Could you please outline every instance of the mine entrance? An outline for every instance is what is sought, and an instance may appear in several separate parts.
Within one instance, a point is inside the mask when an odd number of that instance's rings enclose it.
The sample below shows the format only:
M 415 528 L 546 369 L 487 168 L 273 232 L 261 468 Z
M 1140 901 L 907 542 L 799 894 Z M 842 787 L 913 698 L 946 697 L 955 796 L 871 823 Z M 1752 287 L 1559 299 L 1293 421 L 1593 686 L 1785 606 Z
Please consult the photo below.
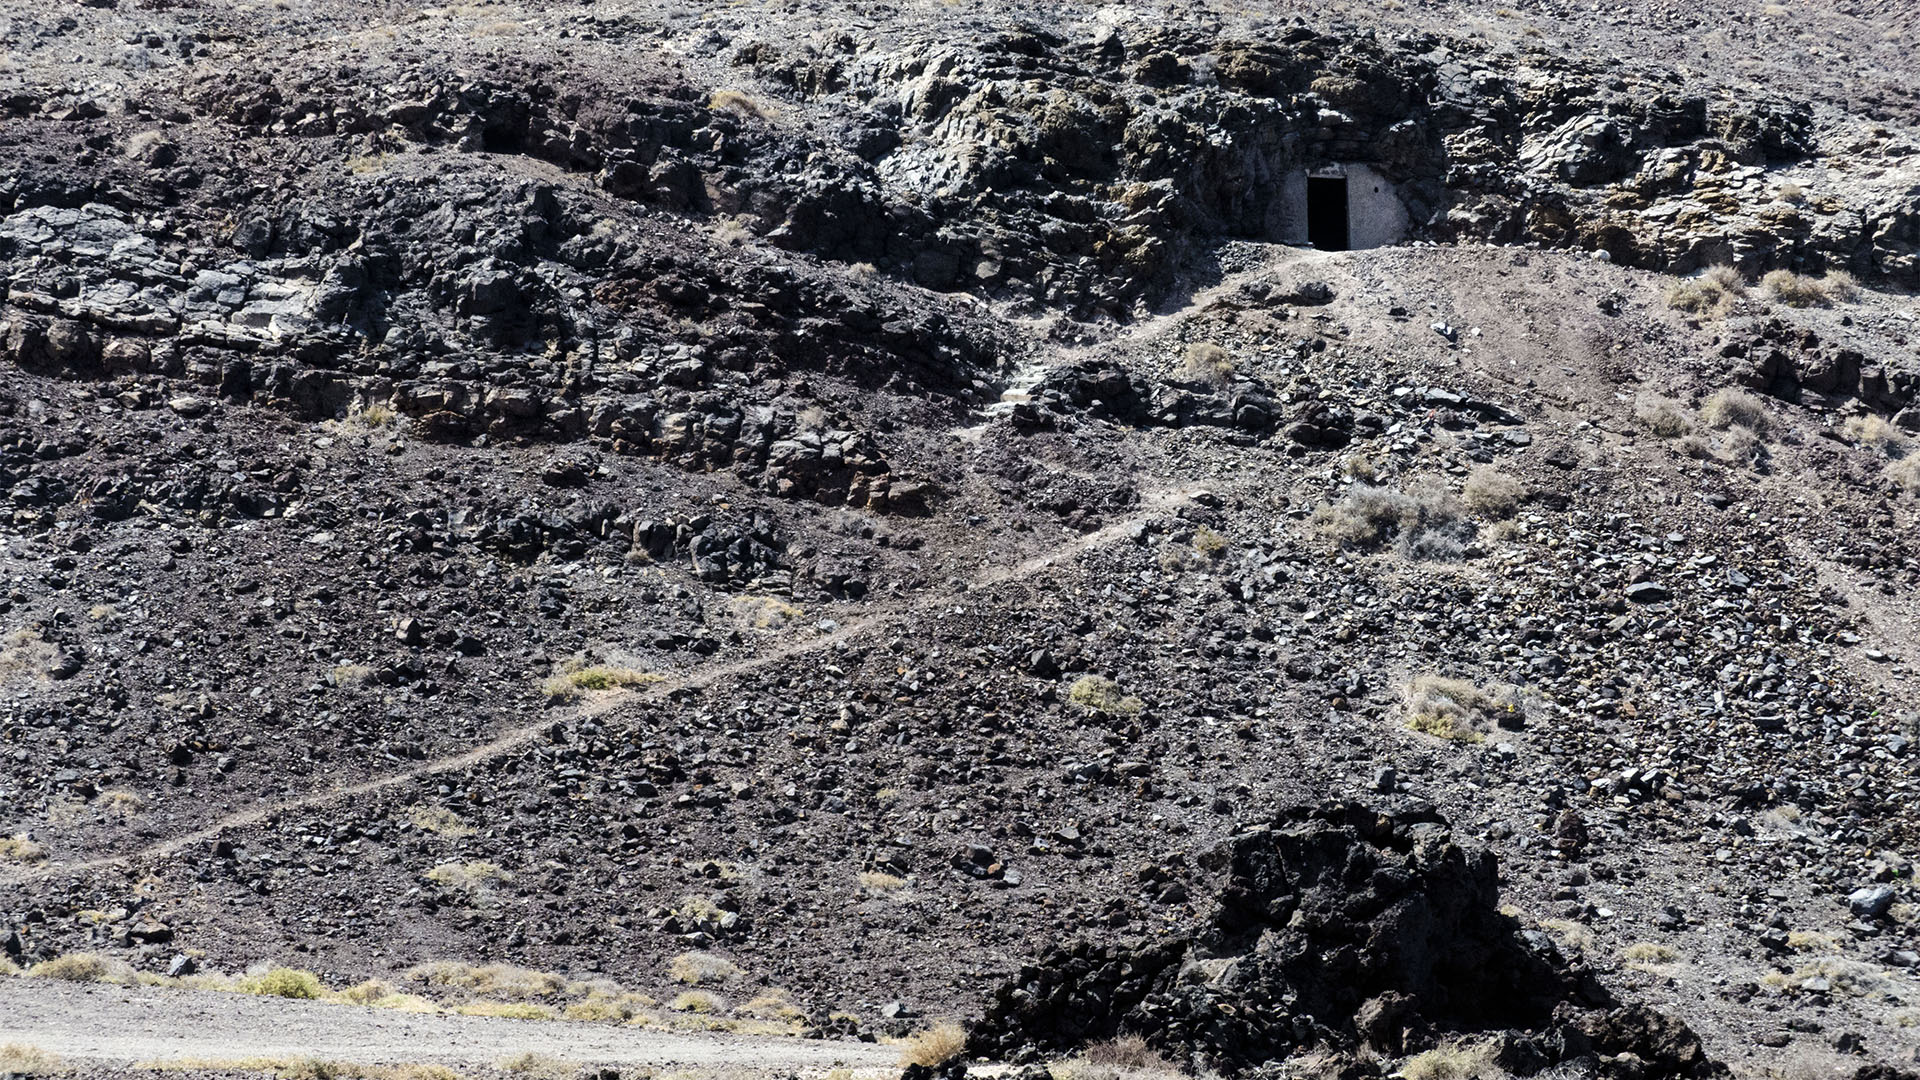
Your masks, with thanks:
M 1307 183 L 1308 240 L 1311 246 L 1321 250 L 1342 251 L 1349 249 L 1349 219 L 1347 179 L 1343 176 L 1309 177 Z

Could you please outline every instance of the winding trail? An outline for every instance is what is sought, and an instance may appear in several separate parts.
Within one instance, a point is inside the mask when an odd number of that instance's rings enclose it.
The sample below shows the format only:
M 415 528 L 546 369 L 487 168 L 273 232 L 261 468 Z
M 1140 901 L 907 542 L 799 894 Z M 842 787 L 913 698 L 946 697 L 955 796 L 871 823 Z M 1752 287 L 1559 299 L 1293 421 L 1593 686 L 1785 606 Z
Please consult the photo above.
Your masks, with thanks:
M 367 1007 L 175 988 L 160 989 L 65 983 L 44 979 L 0 979 L 0 1045 L 24 1044 L 58 1056 L 67 1064 L 195 1063 L 201 1067 L 253 1059 L 492 1067 L 505 1058 L 531 1052 L 582 1064 L 819 1075 L 836 1067 L 890 1074 L 897 1068 L 898 1048 L 867 1043 L 662 1031 L 608 1024 L 409 1013 Z
M 459 771 L 518 750 L 534 742 L 557 721 L 583 719 L 688 690 L 703 690 L 732 677 L 771 667 L 902 622 L 918 612 L 962 602 L 969 592 L 1024 578 L 1128 535 L 1145 520 L 1190 501 L 1186 490 L 1164 489 L 1143 492 L 1138 512 L 1051 550 L 1013 564 L 982 571 L 963 588 L 922 596 L 861 615 L 827 633 L 782 645 L 748 658 L 694 670 L 633 691 L 601 695 L 568 712 L 548 714 L 537 721 L 509 729 L 489 741 L 459 753 L 354 784 L 335 787 L 229 814 L 203 827 L 133 851 L 76 861 L 50 861 L 0 873 L 0 886 L 27 884 L 35 881 L 160 858 L 210 842 L 228 830 L 257 824 L 277 814 L 321 807 L 375 793 L 433 775 Z

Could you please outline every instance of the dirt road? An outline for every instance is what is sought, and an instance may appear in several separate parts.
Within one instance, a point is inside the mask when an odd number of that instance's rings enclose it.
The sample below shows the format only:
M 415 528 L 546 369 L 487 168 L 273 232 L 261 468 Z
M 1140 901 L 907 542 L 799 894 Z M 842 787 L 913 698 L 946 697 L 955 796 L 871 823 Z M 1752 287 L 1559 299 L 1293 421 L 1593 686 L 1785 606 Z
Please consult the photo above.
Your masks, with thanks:
M 69 984 L 40 979 L 0 978 L 0 1045 L 23 1043 L 56 1054 L 72 1063 L 120 1064 L 144 1061 L 232 1061 L 250 1058 L 298 1059 L 313 1058 L 363 1064 L 432 1063 L 453 1066 L 495 1066 L 501 1059 L 531 1051 L 585 1064 L 700 1069 L 706 1067 L 819 1074 L 836 1067 L 888 1071 L 898 1058 L 897 1048 L 865 1043 L 663 1032 L 601 1024 L 414 1014 L 365 1007 L 180 989 L 126 988 L 100 984 Z

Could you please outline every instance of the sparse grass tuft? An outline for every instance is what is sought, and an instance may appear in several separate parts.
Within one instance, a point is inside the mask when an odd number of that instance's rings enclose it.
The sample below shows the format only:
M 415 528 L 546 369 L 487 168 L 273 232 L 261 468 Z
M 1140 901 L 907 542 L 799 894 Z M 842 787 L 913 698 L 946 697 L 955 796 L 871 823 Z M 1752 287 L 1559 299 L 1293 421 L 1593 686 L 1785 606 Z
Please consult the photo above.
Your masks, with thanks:
M 550 701 L 561 702 L 574 700 L 587 692 L 601 692 L 615 689 L 664 681 L 664 676 L 629 668 L 593 665 L 568 668 L 545 681 L 542 688 Z
M 367 665 L 350 664 L 336 666 L 330 669 L 328 676 L 329 682 L 337 688 L 361 687 L 373 683 L 376 676 L 375 669 Z
M 237 982 L 235 988 L 241 992 L 254 995 L 303 1000 L 317 1000 L 325 996 L 327 990 L 315 973 L 297 969 L 275 968 L 260 974 L 244 977 Z
M 1838 942 L 1833 936 L 1817 932 L 1800 930 L 1789 932 L 1787 942 L 1789 947 L 1800 952 L 1837 952 L 1840 947 Z
M 1885 993 L 1893 996 L 1896 984 L 1884 970 L 1862 962 L 1835 956 L 1821 956 L 1797 967 L 1790 975 L 1774 972 L 1763 977 L 1762 982 L 1778 989 L 1798 990 L 1810 989 L 1804 985 L 1810 980 L 1825 980 L 1830 991 L 1840 995 L 1864 997 Z
M 537 1003 L 519 1002 L 480 1001 L 462 1004 L 455 1007 L 454 1011 L 462 1015 L 480 1016 L 524 1020 L 551 1020 L 556 1018 L 556 1013 L 551 1007 Z
M 965 1031 L 957 1022 L 941 1021 L 928 1028 L 914 1034 L 902 1041 L 900 1061 L 901 1066 L 917 1065 L 936 1067 L 956 1058 L 964 1052 L 967 1040 Z
M 674 981 L 693 986 L 725 983 L 741 974 L 741 969 L 729 960 L 711 953 L 694 951 L 679 954 L 670 961 L 669 974 Z
M 48 857 L 45 846 L 33 840 L 24 832 L 12 836 L 0 837 L 0 861 L 10 861 L 24 863 L 34 863 L 43 861 Z
M 1405 1080 L 1488 1080 L 1507 1075 L 1496 1063 L 1497 1047 L 1492 1043 L 1451 1042 L 1408 1058 L 1402 1064 L 1397 1074 Z
M 867 891 L 877 893 L 889 893 L 897 891 L 906 885 L 906 880 L 892 874 L 878 871 L 862 871 L 858 876 L 859 885 Z
M 1701 408 L 1701 416 L 1708 425 L 1717 429 L 1744 428 L 1758 438 L 1764 438 L 1771 429 L 1771 419 L 1762 402 L 1752 394 L 1732 388 L 1722 388 L 1714 393 Z
M 1224 348 L 1216 344 L 1205 342 L 1195 342 L 1187 346 L 1183 353 L 1182 360 L 1176 374 L 1185 381 L 1224 384 L 1230 381 L 1235 371 L 1235 364 L 1231 354 Z
M 738 1010 L 742 1015 L 763 1020 L 784 1022 L 790 1024 L 797 1023 L 804 1019 L 805 1012 L 794 1004 L 788 991 L 776 987 L 750 1000 Z
M 472 902 L 477 903 L 490 896 L 489 885 L 496 881 L 512 881 L 512 876 L 493 862 L 484 860 L 439 863 L 425 874 L 426 879 L 438 885 L 463 894 Z
M 1539 926 L 1557 939 L 1564 945 L 1576 948 L 1584 952 L 1592 949 L 1595 943 L 1595 938 L 1591 930 L 1579 923 L 1570 920 L 1549 918 L 1540 920 Z
M 754 629 L 763 630 L 774 629 L 803 616 L 804 612 L 802 608 L 773 597 L 743 596 L 735 600 L 732 605 L 737 617 Z
M 1471 470 L 1463 486 L 1461 498 L 1469 510 L 1486 518 L 1501 519 L 1511 517 L 1528 494 L 1527 486 L 1516 478 L 1490 465 L 1480 465 Z
M 1705 317 L 1720 317 L 1728 314 L 1745 294 L 1745 284 L 1738 271 L 1729 266 L 1714 266 L 1693 277 L 1676 282 L 1666 290 L 1665 301 L 1670 308 Z
M 1218 559 L 1230 546 L 1230 540 L 1206 526 L 1202 525 L 1196 528 L 1192 541 L 1192 546 L 1197 553 L 1209 559 Z
M 1136 716 L 1144 710 L 1144 702 L 1139 698 L 1125 695 L 1119 684 L 1110 679 L 1095 675 L 1087 675 L 1076 680 L 1069 689 L 1068 699 L 1071 703 L 1090 710 L 1116 716 Z
M 724 1001 L 719 996 L 707 991 L 692 990 L 681 993 L 672 999 L 668 1007 L 674 1011 L 704 1015 L 713 1015 L 724 1011 L 725 1007 Z
M 424 1064 L 363 1064 L 310 1057 L 304 1058 L 270 1058 L 257 1056 L 235 1059 L 179 1058 L 137 1063 L 134 1068 L 140 1071 L 210 1073 L 255 1073 L 272 1075 L 278 1080 L 461 1080 L 460 1074 L 445 1066 Z
M 1622 958 L 1629 966 L 1637 969 L 1648 970 L 1675 962 L 1679 956 L 1676 950 L 1664 944 L 1649 942 L 1639 942 L 1627 946 L 1622 953 Z
M 417 805 L 409 810 L 408 819 L 414 827 L 441 836 L 455 839 L 471 835 L 477 830 L 451 809 L 435 806 Z
M 350 423 L 363 428 L 374 430 L 390 428 L 398 422 L 399 414 L 389 406 L 378 403 L 369 403 L 350 409 L 347 419 Z

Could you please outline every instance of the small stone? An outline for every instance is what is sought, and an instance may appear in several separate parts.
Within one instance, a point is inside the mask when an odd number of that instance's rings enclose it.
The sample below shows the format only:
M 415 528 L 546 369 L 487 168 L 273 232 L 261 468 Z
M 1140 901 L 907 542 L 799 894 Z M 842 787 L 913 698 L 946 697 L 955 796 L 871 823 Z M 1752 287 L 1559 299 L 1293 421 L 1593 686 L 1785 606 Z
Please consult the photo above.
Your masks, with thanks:
M 182 417 L 191 419 L 203 416 L 210 410 L 211 406 L 206 399 L 190 395 L 180 395 L 169 399 L 168 404 L 169 409 Z
M 1893 887 L 1883 885 L 1871 887 L 1863 887 L 1848 895 L 1848 905 L 1853 914 L 1863 919 L 1879 918 L 1887 913 L 1894 901 L 1896 893 Z

